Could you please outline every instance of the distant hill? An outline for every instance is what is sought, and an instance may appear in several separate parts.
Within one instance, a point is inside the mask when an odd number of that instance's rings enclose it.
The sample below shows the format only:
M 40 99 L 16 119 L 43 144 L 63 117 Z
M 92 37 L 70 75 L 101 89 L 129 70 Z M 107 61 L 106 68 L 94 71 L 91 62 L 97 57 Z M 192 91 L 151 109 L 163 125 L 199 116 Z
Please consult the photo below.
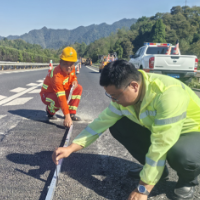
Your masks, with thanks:
M 137 19 L 132 18 L 134 19 L 123 19 L 114 23 L 110 25 L 104 23 L 97 25 L 94 24 L 86 27 L 82 26 L 72 30 L 62 29 L 49 29 L 45 27 L 41 29 L 37 30 L 32 30 L 28 33 L 24 34 L 20 36 L 13 36 L 11 35 L 7 37 L 7 39 L 12 40 L 17 39 L 21 39 L 29 43 L 34 44 L 38 44 L 42 46 L 44 48 L 50 48 L 57 49 L 65 45 L 67 45 L 72 44 L 76 42 L 80 43 L 85 42 L 87 45 L 96 40 L 100 38 L 109 36 L 112 32 L 116 32 L 118 28 L 119 29 L 124 27 L 125 28 L 129 29 L 130 28 L 132 24 L 136 23 Z M 0 40 L 4 38 L 0 36 Z

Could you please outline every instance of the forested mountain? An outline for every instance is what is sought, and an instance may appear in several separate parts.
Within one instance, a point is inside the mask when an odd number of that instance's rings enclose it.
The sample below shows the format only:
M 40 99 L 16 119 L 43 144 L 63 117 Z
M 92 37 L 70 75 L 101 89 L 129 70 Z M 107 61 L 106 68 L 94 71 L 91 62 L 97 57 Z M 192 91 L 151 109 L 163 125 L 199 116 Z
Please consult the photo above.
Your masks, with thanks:
M 165 42 L 175 44 L 177 39 L 179 39 L 181 54 L 196 55 L 200 58 L 200 7 L 176 6 L 170 10 L 170 13 L 157 13 L 151 17 L 146 17 L 144 16 L 138 19 L 137 22 L 132 24 L 129 30 L 125 28 L 118 29 L 117 33 L 112 33 L 107 37 L 103 37 L 87 45 L 85 42 L 77 42 L 70 44 L 78 51 L 78 56 L 85 57 L 91 57 L 95 63 L 98 59 L 98 55 L 105 55 L 113 52 L 117 52 L 119 58 L 129 58 L 129 55 L 133 54 L 146 42 Z M 62 38 L 61 35 L 59 39 L 61 47 L 57 50 L 43 50 L 38 44 L 36 50 L 32 50 L 35 48 L 27 50 L 28 47 L 22 47 L 21 49 L 17 46 L 21 44 L 17 42 L 15 47 L 7 41 L 6 45 L 1 43 L 6 41 L 6 39 L 1 40 L 0 42 L 0 56 L 2 56 L 2 46 L 9 48 L 17 48 L 19 52 L 23 52 L 24 58 L 26 57 L 24 53 L 30 52 L 31 55 L 35 54 L 42 56 L 44 60 L 50 57 L 57 60 L 63 48 L 69 43 L 63 44 L 61 41 Z M 88 34 L 94 34 L 92 27 L 97 25 L 92 25 L 87 27 L 91 31 L 87 30 L 82 36 L 85 40 L 85 41 L 89 38 Z M 52 41 L 52 45 L 58 44 L 56 40 Z M 85 30 L 83 26 L 76 29 L 81 31 L 81 29 Z M 77 37 L 79 36 L 79 32 L 76 30 Z M 49 35 L 50 39 L 54 37 Z M 48 38 L 48 34 L 44 37 Z M 29 56 L 29 61 L 32 56 Z M 43 28 L 45 32 L 46 28 Z M 4 59 L 6 54 L 4 53 Z M 65 35 L 63 32 L 63 37 Z M 20 55 L 18 52 L 18 56 Z
M 194 6 L 195 7 L 182 6 L 174 6 L 170 11 L 170 13 L 156 13 L 155 16 L 149 17 L 144 16 L 138 19 L 137 22 L 132 25 L 129 30 L 122 29 L 118 30 L 116 34 L 112 34 L 108 37 L 99 39 L 95 41 L 87 46 L 83 42 L 82 44 L 76 43 L 73 45 L 77 50 L 80 56 L 91 57 L 95 62 L 98 58 L 98 55 L 105 55 L 111 52 L 116 51 L 120 58 L 128 58 L 130 55 L 135 53 L 139 47 L 140 47 L 146 42 L 165 42 L 175 44 L 176 40 L 179 39 L 181 53 L 183 54 L 196 55 L 200 58 L 200 7 Z
M 42 46 L 44 48 L 52 48 L 57 49 L 61 47 L 62 46 L 66 46 L 72 44 L 76 42 L 89 44 L 100 38 L 109 36 L 112 32 L 116 32 L 118 28 L 119 29 L 123 27 L 130 29 L 130 26 L 135 23 L 138 19 L 123 19 L 121 20 L 116 22 L 111 25 L 109 25 L 105 23 L 103 23 L 99 25 L 94 25 L 94 24 L 86 27 L 82 26 L 72 30 L 62 29 L 54 30 L 56 29 L 49 29 L 45 27 L 39 30 L 33 30 L 28 33 L 24 34 L 20 36 L 9 36 L 6 38 L 10 40 L 17 39 L 21 39 L 29 43 L 34 44 L 38 44 Z M 0 37 L 1 41 L 2 37 Z
M 53 60 L 53 62 L 58 62 L 59 60 L 58 52 L 57 50 L 49 49 L 44 49 L 39 45 L 26 43 L 26 42 L 20 39 L 13 40 L 9 40 L 6 38 L 4 38 L 4 39 L 0 41 L 0 60 L 3 61 L 10 61 L 29 62 L 49 62 L 49 60 Z

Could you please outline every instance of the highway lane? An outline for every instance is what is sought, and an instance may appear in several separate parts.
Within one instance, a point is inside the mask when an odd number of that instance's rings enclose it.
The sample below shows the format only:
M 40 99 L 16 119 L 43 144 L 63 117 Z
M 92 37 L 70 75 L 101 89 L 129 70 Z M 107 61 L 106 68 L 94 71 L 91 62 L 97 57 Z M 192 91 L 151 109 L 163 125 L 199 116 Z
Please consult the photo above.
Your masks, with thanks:
M 37 199 L 41 200 L 45 198 L 55 167 L 51 159 L 52 152 L 61 142 L 64 137 L 65 130 L 62 125 L 62 112 L 58 112 L 59 120 L 54 123 L 48 123 L 45 112 L 45 107 L 41 102 L 38 92 L 39 86 L 31 91 L 36 93 L 26 93 L 4 104 L 0 105 L 0 123 L 1 127 L 0 134 L 0 177 L 1 199 Z M 126 199 L 138 182 L 134 181 L 127 177 L 127 171 L 138 164 L 122 146 L 112 138 L 107 130 L 97 141 L 87 148 L 79 152 L 73 154 L 68 158 L 64 160 L 57 188 L 55 193 L 54 200 L 61 199 L 98 199 L 103 200 L 107 199 L 118 200 Z M 82 118 L 82 121 L 74 123 L 74 127 L 72 139 L 90 122 L 108 105 L 110 100 L 105 96 L 103 88 L 99 86 L 99 74 L 96 68 L 82 66 L 78 79 L 79 83 L 83 86 L 83 94 L 77 114 Z M 39 80 L 43 80 L 47 73 L 47 68 L 46 70 L 17 73 L 0 74 L 0 84 L 5 86 L 0 88 L 0 95 L 5 97 L 0 102 L 8 97 L 24 91 L 29 88 L 34 87 L 34 84 L 40 84 Z M 152 193 L 152 199 L 162 199 L 166 200 L 171 199 L 172 190 L 177 177 L 174 171 L 170 168 L 170 177 L 169 181 L 159 183 Z M 21 91 L 15 89 L 20 87 L 26 89 Z M 195 188 L 197 189 L 196 195 L 199 196 L 199 188 Z

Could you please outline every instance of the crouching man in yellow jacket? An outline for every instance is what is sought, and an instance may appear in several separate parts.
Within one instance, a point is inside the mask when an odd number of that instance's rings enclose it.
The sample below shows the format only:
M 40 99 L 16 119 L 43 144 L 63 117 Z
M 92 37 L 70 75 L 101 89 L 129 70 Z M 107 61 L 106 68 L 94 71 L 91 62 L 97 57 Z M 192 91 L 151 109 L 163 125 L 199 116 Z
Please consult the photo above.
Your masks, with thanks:
M 100 81 L 100 85 L 104 87 L 106 94 L 112 101 L 106 109 L 74 139 L 73 143 L 69 147 L 63 148 L 59 148 L 52 154 L 53 160 L 57 165 L 60 158 L 68 157 L 71 153 L 88 146 L 96 140 L 106 129 L 110 128 L 110 131 L 114 138 L 118 140 L 131 154 L 135 158 L 144 166 L 138 173 L 140 180 L 138 186 L 130 195 L 128 200 L 146 200 L 153 187 L 159 180 L 167 177 L 168 173 L 166 165 L 166 160 L 173 169 L 177 172 L 179 179 L 174 190 L 174 199 L 184 200 L 185 199 L 193 199 L 194 193 L 194 186 L 198 184 L 197 177 L 200 173 L 200 100 L 196 94 L 187 86 L 178 80 L 164 75 L 146 73 L 143 71 L 139 71 L 129 62 L 123 60 L 119 60 L 106 65 L 101 74 Z M 135 171 L 131 174 L 136 177 Z

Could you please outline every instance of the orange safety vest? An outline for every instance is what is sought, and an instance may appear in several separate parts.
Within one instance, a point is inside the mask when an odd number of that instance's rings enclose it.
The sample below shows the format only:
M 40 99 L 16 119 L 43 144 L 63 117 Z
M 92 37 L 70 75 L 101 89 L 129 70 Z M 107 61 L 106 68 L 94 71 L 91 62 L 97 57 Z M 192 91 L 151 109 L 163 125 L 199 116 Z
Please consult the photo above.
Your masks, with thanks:
M 47 75 L 43 83 L 40 94 L 41 96 L 45 93 L 55 93 L 58 99 L 59 103 L 64 115 L 69 114 L 69 110 L 66 97 L 66 93 L 65 92 L 70 89 L 71 86 L 73 81 L 77 81 L 78 83 L 75 71 L 75 67 L 69 75 L 65 74 L 61 69 L 59 64 L 58 66 L 51 70 Z

